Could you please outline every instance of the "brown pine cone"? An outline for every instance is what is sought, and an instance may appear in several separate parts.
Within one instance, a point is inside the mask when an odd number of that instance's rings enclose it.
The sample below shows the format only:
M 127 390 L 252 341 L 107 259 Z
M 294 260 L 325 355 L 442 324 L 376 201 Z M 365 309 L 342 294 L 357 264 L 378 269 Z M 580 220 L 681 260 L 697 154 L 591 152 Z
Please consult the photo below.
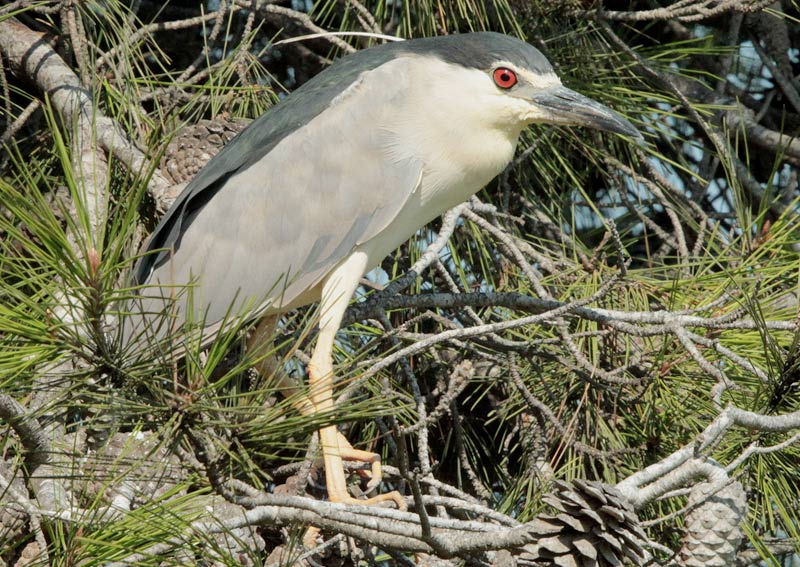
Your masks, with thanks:
M 544 497 L 544 501 L 559 512 L 554 515 L 550 514 L 540 515 L 532 525 L 534 531 L 541 531 L 542 535 L 535 544 L 526 545 L 519 557 L 519 564 L 554 565 L 561 567 L 607 567 L 623 565 L 626 561 L 635 565 L 643 565 L 650 555 L 642 548 L 647 539 L 629 502 L 612 486 L 597 481 L 575 480 L 570 483 L 559 481 L 554 481 L 554 491 Z
M 3 551 L 15 546 L 28 530 L 28 515 L 22 505 L 16 502 L 8 492 L 0 490 L 0 560 L 2 560 Z M 6 479 L 11 479 L 11 487 L 21 494 L 27 495 L 27 491 L 21 475 L 14 475 L 10 467 L 0 461 L 0 473 Z
M 179 130 L 166 149 L 160 165 L 163 174 L 176 184 L 187 182 L 215 155 L 234 137 L 249 124 L 248 120 L 234 120 L 223 117 L 219 117 L 213 120 L 202 120 L 195 124 L 187 125 Z
M 721 567 L 734 564 L 737 550 L 743 536 L 739 526 L 746 512 L 746 494 L 740 482 L 733 482 L 720 489 L 715 485 L 708 483 L 699 484 L 692 491 L 688 499 L 688 504 L 691 509 L 685 518 L 685 532 L 680 554 L 681 559 L 680 564 L 692 567 Z

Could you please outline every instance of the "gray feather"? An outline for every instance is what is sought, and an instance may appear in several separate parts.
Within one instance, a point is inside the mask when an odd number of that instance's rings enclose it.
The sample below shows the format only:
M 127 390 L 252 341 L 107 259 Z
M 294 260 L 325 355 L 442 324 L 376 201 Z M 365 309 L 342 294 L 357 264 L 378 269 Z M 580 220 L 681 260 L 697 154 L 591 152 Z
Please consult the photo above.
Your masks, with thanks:
M 140 260 L 135 270 L 134 283 L 142 284 L 147 282 L 153 268 L 167 261 L 170 249 L 179 248 L 183 233 L 198 211 L 208 204 L 230 176 L 257 163 L 288 135 L 302 127 L 330 106 L 332 101 L 355 82 L 362 73 L 372 70 L 397 57 L 406 54 L 417 54 L 435 56 L 449 62 L 467 67 L 488 68 L 497 60 L 506 60 L 540 73 L 551 72 L 552 68 L 546 58 L 535 48 L 517 39 L 501 34 L 487 32 L 419 39 L 386 44 L 358 52 L 341 59 L 309 81 L 255 121 L 232 141 L 191 181 L 156 227 L 145 251 L 146 255 Z
M 400 100 L 397 91 L 370 79 L 369 72 L 353 87 L 360 90 L 360 99 L 348 99 L 345 92 L 327 111 L 312 118 L 302 127 L 283 136 L 265 155 L 216 179 L 212 201 L 207 194 L 186 192 L 183 203 L 174 205 L 172 226 L 162 224 L 160 233 L 173 247 L 151 264 L 144 282 L 156 287 L 143 289 L 133 312 L 160 313 L 169 307 L 175 316 L 169 326 L 181 326 L 190 316 L 203 318 L 209 335 L 226 315 L 257 314 L 267 310 L 277 311 L 290 304 L 305 303 L 319 299 L 313 291 L 328 273 L 356 248 L 384 230 L 400 211 L 420 179 L 422 164 L 391 157 L 392 133 L 387 130 L 363 128 L 363 124 L 388 123 Z M 193 313 L 187 313 L 184 298 L 171 302 L 172 286 L 182 287 L 195 280 L 198 284 L 193 290 Z M 129 337 L 144 330 L 134 316 L 124 336 Z M 186 207 L 199 196 L 204 206 Z M 153 334 L 164 337 L 166 328 Z
M 393 155 L 391 133 L 379 125 L 390 123 L 401 102 L 399 93 L 407 92 L 406 77 L 374 72 L 387 63 L 404 55 L 433 56 L 464 67 L 488 69 L 500 59 L 542 72 L 551 70 L 548 62 L 536 49 L 518 40 L 500 34 L 479 33 L 386 44 L 345 57 L 294 92 L 238 135 L 197 174 L 158 224 L 135 270 L 134 283 L 151 285 L 135 301 L 123 335 L 130 338 L 148 317 L 134 314 L 160 313 L 169 308 L 175 316 L 166 325 L 179 326 L 190 317 L 202 317 L 211 328 L 227 315 L 247 312 L 253 315 L 317 300 L 319 283 L 359 245 L 380 234 L 395 219 L 419 182 L 423 164 Z M 197 282 L 190 314 L 184 300 L 172 302 L 173 285 L 181 287 Z M 356 100 L 349 98 L 350 91 L 360 91 Z M 166 328 L 154 332 L 164 337 Z

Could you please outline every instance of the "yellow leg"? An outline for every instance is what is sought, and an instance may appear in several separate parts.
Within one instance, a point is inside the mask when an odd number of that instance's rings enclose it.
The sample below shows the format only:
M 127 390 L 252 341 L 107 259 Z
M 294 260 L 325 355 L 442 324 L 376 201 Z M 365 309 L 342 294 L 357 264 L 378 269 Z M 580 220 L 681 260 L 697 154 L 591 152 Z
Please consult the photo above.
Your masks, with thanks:
M 367 255 L 358 252 L 353 254 L 328 277 L 324 284 L 320 309 L 319 336 L 308 368 L 311 400 L 316 412 L 329 412 L 333 410 L 333 400 L 334 378 L 332 357 L 334 340 L 346 308 L 366 269 Z M 399 493 L 393 492 L 362 500 L 351 497 L 347 490 L 343 459 L 350 459 L 372 463 L 373 478 L 370 484 L 375 487 L 381 480 L 380 457 L 373 453 L 355 450 L 339 433 L 334 425 L 321 428 L 320 434 L 329 500 L 333 502 L 368 505 L 391 500 L 401 509 L 406 509 L 405 501 Z
M 381 458 L 379 454 L 373 452 L 354 449 L 344 435 L 337 431 L 339 449 L 343 459 L 351 461 L 370 463 L 371 467 L 370 471 L 362 470 L 358 471 L 361 476 L 370 479 L 366 487 L 368 492 L 379 486 L 382 480 L 382 475 Z
M 278 368 L 274 357 L 266 357 L 255 366 L 260 375 L 275 375 L 282 392 L 291 398 L 296 409 L 306 416 L 333 411 L 333 397 L 334 377 L 332 359 L 333 344 L 346 308 L 366 268 L 366 254 L 355 253 L 330 275 L 323 286 L 323 294 L 320 309 L 319 336 L 308 368 L 310 391 L 310 396 L 301 395 L 298 385 L 288 376 Z M 405 499 L 396 491 L 361 500 L 351 497 L 347 490 L 343 459 L 371 463 L 371 477 L 367 487 L 369 491 L 379 485 L 382 479 L 381 461 L 379 454 L 354 449 L 334 425 L 321 428 L 320 435 L 329 501 L 350 504 L 368 505 L 391 501 L 401 510 L 407 509 Z M 255 348 L 270 340 L 277 324 L 278 316 L 267 316 L 260 321 L 248 342 L 248 349 Z
M 277 386 L 283 396 L 291 401 L 292 405 L 303 415 L 308 416 L 315 414 L 315 408 L 309 397 L 301 393 L 301 386 L 288 374 L 282 370 L 278 357 L 270 355 L 262 358 L 254 365 L 255 370 L 262 376 L 273 376 Z M 247 347 L 247 352 L 257 352 L 258 348 L 267 348 L 272 344 L 272 340 L 280 315 L 268 315 L 261 319 L 248 340 Z
M 326 426 L 320 430 L 320 437 L 326 474 L 326 484 L 330 501 L 348 504 L 371 505 L 389 501 L 393 501 L 399 510 L 407 510 L 406 500 L 397 491 L 381 494 L 365 499 L 357 499 L 351 496 L 347 489 L 343 460 L 349 460 L 372 463 L 372 477 L 368 485 L 370 490 L 381 482 L 382 474 L 380 463 L 380 456 L 374 453 L 353 449 L 341 434 L 337 431 L 336 426 Z M 346 444 L 346 448 L 341 445 L 342 440 Z

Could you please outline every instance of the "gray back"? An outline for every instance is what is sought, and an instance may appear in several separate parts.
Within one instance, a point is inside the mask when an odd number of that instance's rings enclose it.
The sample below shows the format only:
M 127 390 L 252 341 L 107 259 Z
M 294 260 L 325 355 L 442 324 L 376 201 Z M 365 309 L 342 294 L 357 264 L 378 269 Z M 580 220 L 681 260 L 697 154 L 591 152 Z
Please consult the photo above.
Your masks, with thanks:
M 548 61 L 540 52 L 525 42 L 505 35 L 489 32 L 481 32 L 387 43 L 346 56 L 299 88 L 256 120 L 235 138 L 201 170 L 187 186 L 160 221 L 151 236 L 145 252 L 153 252 L 140 259 L 134 272 L 134 284 L 146 284 L 154 269 L 169 260 L 170 250 L 180 247 L 182 235 L 199 210 L 207 205 L 230 176 L 245 169 L 260 160 L 288 135 L 306 124 L 326 109 L 336 97 L 353 84 L 362 73 L 374 69 L 399 56 L 413 54 L 437 57 L 454 64 L 472 68 L 487 69 L 496 61 L 504 60 L 541 73 L 553 70 Z

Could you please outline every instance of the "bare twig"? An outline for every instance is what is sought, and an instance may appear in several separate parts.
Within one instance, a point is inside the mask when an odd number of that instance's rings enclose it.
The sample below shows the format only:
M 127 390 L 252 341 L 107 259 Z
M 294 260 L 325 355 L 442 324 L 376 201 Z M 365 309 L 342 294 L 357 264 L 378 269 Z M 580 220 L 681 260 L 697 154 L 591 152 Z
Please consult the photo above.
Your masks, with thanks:
M 583 15 L 591 15 L 598 12 L 602 14 L 603 18 L 610 20 L 635 22 L 647 21 L 674 20 L 684 23 L 698 22 L 713 18 L 732 11 L 749 12 L 755 12 L 771 4 L 773 0 L 680 0 L 668 6 L 649 10 L 633 11 L 579 11 Z
M 50 442 L 45 432 L 34 417 L 29 414 L 15 399 L 7 395 L 0 394 L 0 417 L 9 423 L 19 437 L 22 444 L 29 453 L 29 470 L 32 471 L 41 464 L 48 462 L 51 451 Z
M 679 483 L 666 480 L 648 491 L 646 485 L 657 482 L 711 446 L 733 426 L 738 426 L 758 431 L 783 433 L 800 428 L 800 411 L 782 415 L 768 416 L 745 410 L 729 405 L 691 442 L 660 461 L 630 476 L 616 485 L 617 489 L 625 495 L 635 507 L 639 508 L 670 490 Z M 684 470 L 691 476 L 693 469 L 690 467 Z M 682 473 L 674 478 L 684 478 Z

